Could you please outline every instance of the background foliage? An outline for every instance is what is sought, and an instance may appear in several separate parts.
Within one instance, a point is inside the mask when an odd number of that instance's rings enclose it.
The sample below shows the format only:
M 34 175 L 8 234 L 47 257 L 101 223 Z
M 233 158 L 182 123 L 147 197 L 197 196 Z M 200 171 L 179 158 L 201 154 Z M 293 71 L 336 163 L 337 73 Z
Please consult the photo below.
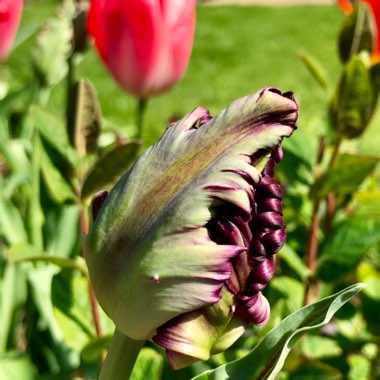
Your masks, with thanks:
M 160 349 L 149 342 L 143 350 L 133 379 L 187 379 L 206 370 L 243 356 L 280 320 L 303 305 L 306 291 L 311 302 L 359 281 L 368 284 L 360 298 L 356 297 L 340 311 L 335 319 L 321 330 L 303 337 L 289 355 L 280 379 L 380 379 L 380 333 L 380 187 L 378 163 L 380 138 L 378 105 L 374 118 L 360 137 L 342 142 L 331 166 L 336 141 L 329 122 L 327 109 L 342 71 L 337 52 L 337 38 L 344 16 L 333 6 L 281 7 L 198 6 L 194 48 L 188 72 L 180 84 L 170 92 L 149 102 L 145 121 L 144 146 L 152 144 L 161 134 L 169 120 L 181 116 L 198 105 L 206 106 L 214 114 L 236 98 L 268 85 L 293 91 L 300 105 L 299 130 L 285 144 L 285 157 L 279 168 L 278 178 L 285 187 L 284 219 L 287 226 L 288 242 L 279 255 L 277 274 L 265 291 L 273 309 L 271 319 L 265 327 L 252 329 L 227 352 L 215 356 L 207 362 L 173 373 L 169 368 Z M 113 330 L 113 323 L 93 304 L 80 238 L 87 228 L 86 213 L 91 193 L 108 185 L 129 166 L 141 143 L 135 140 L 135 101 L 119 89 L 106 72 L 91 49 L 75 56 L 70 72 L 70 6 L 66 15 L 55 17 L 58 1 L 37 0 L 26 3 L 21 25 L 14 49 L 0 69 L 0 379 L 95 379 L 103 353 Z M 78 78 L 88 77 L 93 85 L 83 81 L 77 89 L 77 97 L 91 98 L 92 110 L 68 135 L 65 122 L 68 72 Z M 319 242 L 318 257 L 311 266 L 306 252 L 317 199 L 320 223 L 316 232 Z M 332 216 L 324 199 L 335 193 L 335 208 Z M 310 73 L 310 67 L 321 76 L 325 85 L 320 86 Z M 93 147 L 88 142 L 95 133 L 100 133 L 99 144 Z M 40 33 L 46 21 L 50 22 L 49 33 Z M 321 145 L 324 149 L 324 156 L 317 160 Z

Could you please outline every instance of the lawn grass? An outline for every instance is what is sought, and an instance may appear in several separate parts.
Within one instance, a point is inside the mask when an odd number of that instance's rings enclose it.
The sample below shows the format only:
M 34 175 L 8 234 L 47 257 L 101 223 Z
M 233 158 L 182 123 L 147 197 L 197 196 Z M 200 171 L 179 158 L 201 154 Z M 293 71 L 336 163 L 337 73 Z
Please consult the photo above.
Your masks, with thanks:
M 305 51 L 317 59 L 323 66 L 333 88 L 340 72 L 340 65 L 336 51 L 336 39 L 343 17 L 342 13 L 334 6 L 261 7 L 225 6 L 197 6 L 197 25 L 193 52 L 187 73 L 179 84 L 168 93 L 149 100 L 145 121 L 144 139 L 147 145 L 154 143 L 161 134 L 172 115 L 181 116 L 199 105 L 209 108 L 212 114 L 216 113 L 236 98 L 246 95 L 262 87 L 273 85 L 284 91 L 293 90 L 300 107 L 299 127 L 317 131 L 320 126 L 320 120 L 324 118 L 329 97 L 318 85 L 308 72 L 298 57 L 299 51 Z M 107 124 L 119 126 L 128 137 L 135 133 L 134 121 L 135 115 L 135 99 L 123 92 L 107 73 L 92 48 L 84 56 L 77 70 L 77 77 L 87 77 L 93 81 L 97 89 Z M 23 24 L 47 17 L 48 12 L 54 9 L 53 2 L 34 1 L 31 5 L 26 5 Z M 62 111 L 64 100 L 63 85 L 58 85 L 52 94 L 51 104 L 55 108 Z M 43 8 L 43 12 L 39 12 L 39 8 Z

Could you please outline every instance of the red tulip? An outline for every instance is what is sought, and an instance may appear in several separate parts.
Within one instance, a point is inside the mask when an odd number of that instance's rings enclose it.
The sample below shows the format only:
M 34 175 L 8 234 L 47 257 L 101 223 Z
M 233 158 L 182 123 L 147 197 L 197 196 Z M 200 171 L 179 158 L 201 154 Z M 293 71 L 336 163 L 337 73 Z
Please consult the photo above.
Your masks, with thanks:
M 351 2 L 349 1 L 351 0 L 337 0 L 337 2 L 338 6 L 342 9 L 344 13 L 348 14 L 352 12 L 353 7 Z
M 90 5 L 87 22 L 88 33 L 94 40 L 96 48 L 101 58 L 116 80 L 125 90 L 142 99 L 164 92 L 174 85 L 182 76 L 186 69 L 191 52 L 194 32 L 195 18 L 195 0 L 90 0 Z
M 0 62 L 5 57 L 11 46 L 17 31 L 20 19 L 23 4 L 23 0 L 0 0 Z
M 365 0 L 364 2 L 368 4 L 372 12 L 375 24 L 375 29 L 376 31 L 374 43 L 374 48 L 372 52 L 372 57 L 373 61 L 378 62 L 380 59 L 380 0 Z
M 372 53 L 372 59 L 375 63 L 380 60 L 380 0 L 359 0 L 363 3 L 366 3 L 371 11 L 373 18 L 375 26 L 374 47 Z M 348 0 L 337 0 L 337 3 L 342 10 L 347 14 L 351 13 L 353 9 L 352 3 Z

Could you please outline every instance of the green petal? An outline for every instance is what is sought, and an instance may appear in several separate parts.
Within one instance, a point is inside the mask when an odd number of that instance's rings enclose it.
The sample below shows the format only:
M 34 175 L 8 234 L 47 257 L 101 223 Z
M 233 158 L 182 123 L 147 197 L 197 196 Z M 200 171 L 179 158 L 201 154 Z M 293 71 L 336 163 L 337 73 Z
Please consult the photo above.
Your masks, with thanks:
M 282 138 L 292 134 L 297 116 L 297 105 L 291 97 L 272 88 L 268 88 L 234 102 L 217 116 L 199 127 L 208 112 L 199 107 L 181 120 L 168 128 L 158 143 L 146 151 L 112 189 L 92 227 L 87 239 L 87 259 L 92 283 L 100 304 L 124 334 L 136 340 L 150 338 L 159 326 L 180 314 L 190 312 L 217 302 L 220 298 L 219 294 L 224 282 L 231 274 L 230 260 L 245 248 L 229 245 L 218 245 L 211 240 L 205 226 L 212 216 L 212 206 L 219 202 L 231 202 L 246 212 L 249 187 L 241 175 L 242 171 L 255 182 L 260 179 L 259 170 L 247 164 L 247 158 L 255 154 L 256 166 L 262 167 L 267 159 L 267 153 L 281 142 Z
M 157 335 L 152 338 L 156 343 L 166 348 L 169 361 L 173 369 L 178 369 L 183 368 L 198 360 L 205 360 L 209 359 L 210 355 L 223 351 L 232 345 L 245 331 L 245 324 L 238 318 L 233 316 L 233 295 L 223 287 L 221 294 L 221 300 L 211 306 L 181 315 L 162 326 L 158 329 Z

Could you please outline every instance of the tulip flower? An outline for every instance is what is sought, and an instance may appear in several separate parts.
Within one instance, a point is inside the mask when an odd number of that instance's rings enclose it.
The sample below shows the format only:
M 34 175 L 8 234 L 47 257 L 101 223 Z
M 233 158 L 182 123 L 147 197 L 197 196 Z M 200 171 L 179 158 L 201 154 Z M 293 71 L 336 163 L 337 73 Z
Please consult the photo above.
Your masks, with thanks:
M 140 99 L 144 99 L 162 93 L 174 85 L 183 75 L 186 69 L 191 52 L 194 32 L 195 14 L 195 0 L 148 0 L 90 0 L 90 6 L 87 21 L 88 34 L 93 38 L 97 50 L 101 58 L 116 80 L 123 89 Z
M 12 44 L 16 34 L 18 27 L 21 15 L 23 4 L 23 0 L 2 0 L 0 3 L 0 61 L 4 59 L 10 48 Z
M 284 244 L 286 234 L 281 211 L 282 188 L 273 178 L 275 163 L 283 157 L 280 145 L 283 138 L 291 135 L 295 129 L 298 108 L 291 93 L 282 93 L 274 88 L 267 88 L 235 101 L 213 119 L 206 109 L 199 107 L 176 123 L 169 126 L 157 144 L 146 151 L 108 194 L 100 193 L 93 203 L 95 219 L 87 237 L 87 262 L 92 283 L 100 305 L 113 321 L 121 334 L 138 341 L 151 339 L 166 349 L 172 368 L 181 368 L 197 360 L 206 360 L 210 355 L 225 350 L 242 334 L 249 323 L 260 326 L 269 319 L 269 304 L 261 292 L 274 273 L 274 255 Z

